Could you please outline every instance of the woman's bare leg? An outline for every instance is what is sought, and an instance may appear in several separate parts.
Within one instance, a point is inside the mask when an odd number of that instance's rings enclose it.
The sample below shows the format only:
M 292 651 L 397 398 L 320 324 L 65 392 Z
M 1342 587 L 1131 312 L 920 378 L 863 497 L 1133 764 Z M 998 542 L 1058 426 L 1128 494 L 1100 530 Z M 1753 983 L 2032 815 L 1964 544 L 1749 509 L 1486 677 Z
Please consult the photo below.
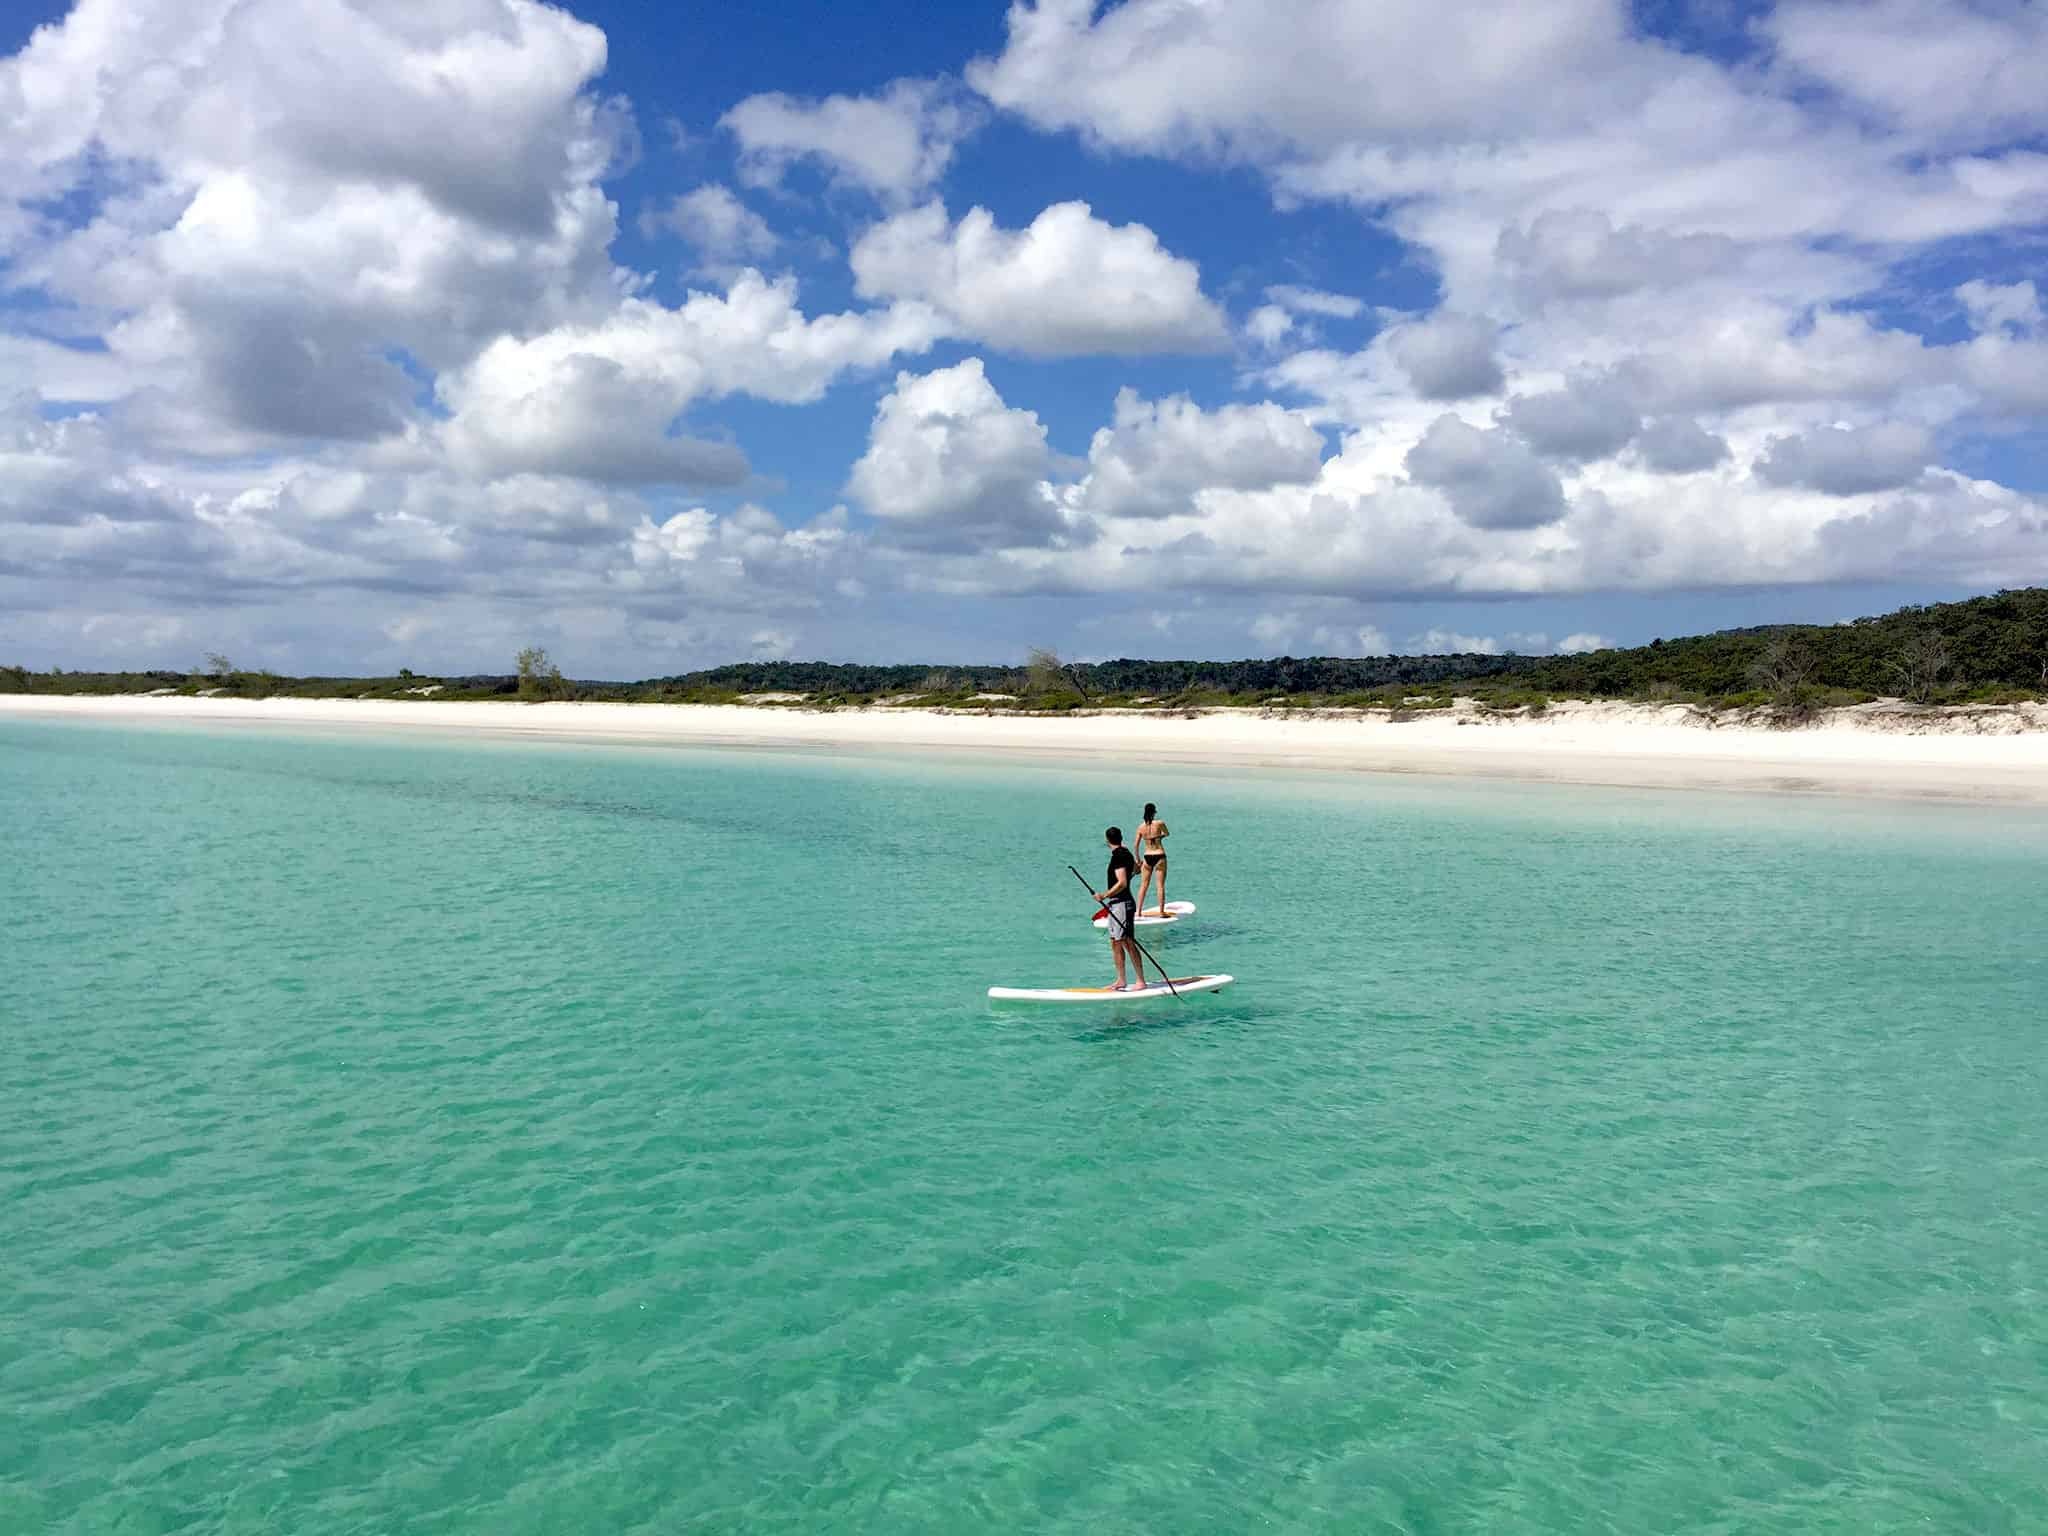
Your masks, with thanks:
M 1162 857 L 1157 867 L 1159 904 L 1158 909 L 1159 915 L 1166 916 L 1166 881 L 1168 860 Z

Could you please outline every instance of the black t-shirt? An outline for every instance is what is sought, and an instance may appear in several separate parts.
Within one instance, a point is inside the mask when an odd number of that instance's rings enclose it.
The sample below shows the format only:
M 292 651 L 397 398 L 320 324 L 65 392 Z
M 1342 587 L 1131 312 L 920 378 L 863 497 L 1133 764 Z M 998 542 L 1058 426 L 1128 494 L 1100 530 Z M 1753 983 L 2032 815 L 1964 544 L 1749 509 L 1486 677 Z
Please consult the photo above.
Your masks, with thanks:
M 1113 902 L 1134 904 L 1135 896 L 1128 877 L 1136 874 L 1137 861 L 1127 847 L 1120 846 L 1111 851 L 1105 885 L 1106 891 L 1114 887 L 1120 870 L 1127 872 L 1126 884 L 1121 894 L 1112 894 L 1110 898 Z

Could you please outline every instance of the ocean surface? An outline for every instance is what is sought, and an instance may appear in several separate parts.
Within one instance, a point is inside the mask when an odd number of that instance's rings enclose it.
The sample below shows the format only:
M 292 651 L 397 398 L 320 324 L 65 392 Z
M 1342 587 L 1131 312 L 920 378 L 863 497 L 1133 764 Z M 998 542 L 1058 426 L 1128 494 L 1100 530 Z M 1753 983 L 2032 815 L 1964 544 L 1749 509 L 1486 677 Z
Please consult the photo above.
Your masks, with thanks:
M 2048 1523 L 2048 827 L 2040 812 L 1056 762 L 943 761 L 0 722 L 0 1532 L 1129 1532 L 2040 1532 Z M 1235 973 L 1223 994 L 1080 1010 L 990 1006 L 986 987 L 1106 981 L 1108 956 L 1068 862 L 1100 879 L 1102 831 L 1150 798 L 1173 826 L 1171 891 L 1200 915 L 1151 944 L 1179 970 Z

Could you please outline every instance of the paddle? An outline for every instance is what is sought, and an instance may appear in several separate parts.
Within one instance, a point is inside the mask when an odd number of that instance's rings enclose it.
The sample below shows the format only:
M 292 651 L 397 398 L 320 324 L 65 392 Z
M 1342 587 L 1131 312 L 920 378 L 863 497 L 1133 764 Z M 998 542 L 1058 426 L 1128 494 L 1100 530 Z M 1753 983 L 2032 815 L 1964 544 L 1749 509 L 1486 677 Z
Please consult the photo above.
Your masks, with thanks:
M 1133 920 L 1129 936 L 1131 942 L 1145 959 L 1151 962 L 1169 991 L 1177 998 L 1181 996 L 1174 984 L 1166 968 L 1157 961 L 1135 936 L 1135 901 L 1133 901 Z M 1077 868 L 1069 864 L 1069 869 L 1094 899 L 1093 888 Z M 1106 914 L 1106 907 L 1101 910 Z

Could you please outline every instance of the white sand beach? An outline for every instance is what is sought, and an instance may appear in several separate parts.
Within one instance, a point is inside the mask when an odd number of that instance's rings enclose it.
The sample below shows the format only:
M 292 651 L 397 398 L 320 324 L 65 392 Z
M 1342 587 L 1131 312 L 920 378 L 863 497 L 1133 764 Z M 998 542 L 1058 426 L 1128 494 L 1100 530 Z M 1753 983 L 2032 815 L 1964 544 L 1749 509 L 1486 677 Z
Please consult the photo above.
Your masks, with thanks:
M 977 752 L 1181 763 L 1478 776 L 1597 785 L 1804 792 L 2048 804 L 2048 706 L 2024 705 L 1936 711 L 1885 703 L 1835 711 L 1798 730 L 1719 720 L 1683 706 L 1577 702 L 1559 703 L 1537 718 L 1489 714 L 1468 704 L 1393 721 L 1384 715 L 1217 709 L 1189 715 L 1111 712 L 1040 718 L 995 712 L 949 712 L 907 708 L 840 709 L 605 703 L 441 702 L 430 698 L 370 701 L 167 696 L 0 695 L 0 716 L 197 724 L 216 727 L 357 728 L 658 744 L 900 752 Z

